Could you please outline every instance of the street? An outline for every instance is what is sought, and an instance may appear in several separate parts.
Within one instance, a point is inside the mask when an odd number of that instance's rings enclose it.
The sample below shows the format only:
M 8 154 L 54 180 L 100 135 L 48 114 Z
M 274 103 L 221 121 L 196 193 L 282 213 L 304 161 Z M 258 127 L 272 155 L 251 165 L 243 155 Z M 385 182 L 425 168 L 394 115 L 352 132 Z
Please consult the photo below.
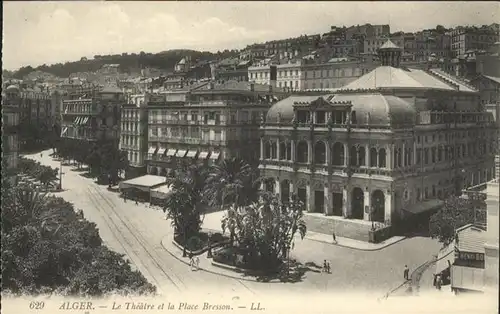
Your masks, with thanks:
M 101 186 L 82 176 L 70 166 L 63 166 L 63 178 L 62 182 L 64 191 L 56 194 L 83 210 L 86 219 L 97 224 L 101 237 L 110 248 L 125 255 L 162 294 L 202 291 L 211 294 L 262 295 L 274 292 L 352 292 L 368 294 L 378 298 L 402 283 L 403 271 L 405 263 L 412 270 L 431 258 L 438 250 L 440 246 L 435 240 L 417 237 L 405 240 L 378 251 L 369 252 L 340 247 L 325 243 L 309 240 L 296 241 L 292 255 L 302 263 L 313 262 L 318 265 L 322 265 L 324 259 L 329 260 L 332 267 L 332 274 L 307 272 L 303 281 L 291 284 L 281 283 L 267 284 L 229 278 L 201 271 L 193 272 L 188 267 L 171 256 L 161 245 L 162 238 L 174 232 L 169 222 L 164 219 L 164 213 L 139 202 L 139 206 L 132 201 L 124 202 L 118 194 L 107 190 L 107 185 Z M 60 163 L 49 156 L 50 151 L 44 151 L 42 158 L 39 154 L 25 156 L 57 169 Z M 215 226 L 220 216 L 210 214 L 205 217 L 205 226 Z

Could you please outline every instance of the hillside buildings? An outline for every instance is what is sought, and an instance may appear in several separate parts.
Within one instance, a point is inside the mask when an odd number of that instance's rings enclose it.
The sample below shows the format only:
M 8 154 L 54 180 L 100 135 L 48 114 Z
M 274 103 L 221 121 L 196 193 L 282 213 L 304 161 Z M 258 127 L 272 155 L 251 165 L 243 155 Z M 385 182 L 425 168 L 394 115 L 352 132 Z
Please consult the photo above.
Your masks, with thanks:
M 290 97 L 273 105 L 267 114 L 266 122 L 261 128 L 264 134 L 261 140 L 261 175 L 267 178 L 265 189 L 278 193 L 286 200 L 294 193 L 305 203 L 308 211 L 317 215 L 335 216 L 330 222 L 356 226 L 359 239 L 366 240 L 370 226 L 362 221 L 380 222 L 388 227 L 394 222 L 440 207 L 441 200 L 452 193 L 460 193 L 463 187 L 471 186 L 491 180 L 494 174 L 494 148 L 496 137 L 492 115 L 481 108 L 477 90 L 437 69 L 426 71 L 400 67 L 402 49 L 388 41 L 378 50 L 382 65 L 332 93 Z

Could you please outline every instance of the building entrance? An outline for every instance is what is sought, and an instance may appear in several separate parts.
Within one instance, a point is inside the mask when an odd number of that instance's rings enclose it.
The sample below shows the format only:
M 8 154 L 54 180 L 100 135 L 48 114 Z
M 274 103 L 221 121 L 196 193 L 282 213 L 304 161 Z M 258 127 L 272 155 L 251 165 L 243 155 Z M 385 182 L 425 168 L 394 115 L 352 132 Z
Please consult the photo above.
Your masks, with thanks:
M 324 191 L 315 191 L 314 196 L 315 197 L 314 201 L 315 206 L 314 207 L 314 212 L 319 213 L 323 213 L 324 211 Z
M 353 220 L 354 219 L 363 219 L 364 215 L 364 194 L 362 189 L 358 187 L 357 187 L 352 190 L 352 197 L 351 208 L 352 212 L 351 212 Z
M 342 216 L 343 211 L 343 197 L 342 193 L 332 193 L 333 209 L 333 215 L 336 216 Z

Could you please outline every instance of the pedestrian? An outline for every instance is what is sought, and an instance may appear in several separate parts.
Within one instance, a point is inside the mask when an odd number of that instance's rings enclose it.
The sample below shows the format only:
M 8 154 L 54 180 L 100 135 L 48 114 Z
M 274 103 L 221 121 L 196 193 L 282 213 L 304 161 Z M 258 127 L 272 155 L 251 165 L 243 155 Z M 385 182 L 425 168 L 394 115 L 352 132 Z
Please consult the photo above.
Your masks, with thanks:
M 337 244 L 336 235 L 335 236 L 335 231 L 332 232 L 333 239 L 333 243 Z
M 408 265 L 405 265 L 404 272 L 404 278 L 405 280 L 409 280 L 409 270 L 407 266 Z
M 327 273 L 331 274 L 329 273 L 331 273 L 331 269 L 330 262 L 327 261 Z
M 321 271 L 326 272 L 327 272 L 328 267 L 326 259 L 325 258 L 323 265 L 323 270 Z
M 441 290 L 442 282 L 441 276 L 439 274 L 437 277 L 437 289 L 440 290 Z
M 433 277 L 433 286 L 437 288 L 437 274 L 434 274 Z
M 190 261 L 189 265 L 192 271 L 193 271 L 194 265 L 194 258 L 192 253 L 189 254 Z
M 196 256 L 195 259 L 196 270 L 199 270 L 199 265 L 200 261 L 198 256 Z
M 44 157 L 43 156 L 43 153 L 40 153 L 40 158 Z
M 138 205 L 138 200 L 136 198 L 135 203 L 135 205 Z

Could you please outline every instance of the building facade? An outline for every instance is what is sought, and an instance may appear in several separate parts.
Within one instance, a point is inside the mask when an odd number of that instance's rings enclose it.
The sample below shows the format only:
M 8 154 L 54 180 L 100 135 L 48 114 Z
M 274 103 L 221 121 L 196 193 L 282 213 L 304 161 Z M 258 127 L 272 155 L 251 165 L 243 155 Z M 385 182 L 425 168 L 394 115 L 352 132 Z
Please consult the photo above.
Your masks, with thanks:
M 177 94 L 175 98 L 167 94 L 164 101 L 148 102 L 148 150 L 147 154 L 148 174 L 165 175 L 171 169 L 175 168 L 178 161 L 187 160 L 202 162 L 213 162 L 234 157 L 242 158 L 251 163 L 257 162 L 259 157 L 259 127 L 261 120 L 261 116 L 265 115 L 271 104 L 285 95 L 282 91 L 275 90 L 271 87 L 245 82 L 230 81 L 222 83 L 211 82 L 203 87 Z
M 148 93 L 141 94 L 129 95 L 126 103 L 122 105 L 120 113 L 121 117 L 120 121 L 121 125 L 120 130 L 120 138 L 119 149 L 126 152 L 128 157 L 129 166 L 125 173 L 126 179 L 137 177 L 146 174 L 146 165 L 145 160 L 147 149 L 147 132 L 148 124 L 147 113 L 148 115 L 147 106 L 150 99 L 150 94 Z
M 2 95 L 2 157 L 3 165 L 8 169 L 3 169 L 2 175 L 12 176 L 11 182 L 15 184 L 17 180 L 15 175 L 16 173 L 18 161 L 19 141 L 18 136 L 18 130 L 20 118 L 19 117 L 19 102 L 17 101 L 18 97 L 19 89 L 17 86 L 12 85 L 7 87 Z
M 495 132 L 491 114 L 480 110 L 478 91 L 437 73 L 430 73 L 420 70 L 400 68 L 401 49 L 389 41 L 380 50 L 381 66 L 331 94 L 290 97 L 274 105 L 268 112 L 261 140 L 261 175 L 267 178 L 265 189 L 274 191 L 287 200 L 294 193 L 305 203 L 308 211 L 334 216 L 341 220 L 354 220 L 376 221 L 389 225 L 395 220 L 413 214 L 432 209 L 441 204 L 439 200 L 453 193 L 459 193 L 464 186 L 472 186 L 491 179 L 493 170 Z
M 61 126 L 62 129 L 61 134 L 61 138 L 69 138 L 87 141 L 96 141 L 102 139 L 112 140 L 118 143 L 120 132 L 120 110 L 125 101 L 124 95 L 122 91 L 114 87 L 107 87 L 103 88 L 99 86 L 89 85 L 87 86 L 82 86 L 69 90 L 65 100 L 63 100 L 63 108 Z

